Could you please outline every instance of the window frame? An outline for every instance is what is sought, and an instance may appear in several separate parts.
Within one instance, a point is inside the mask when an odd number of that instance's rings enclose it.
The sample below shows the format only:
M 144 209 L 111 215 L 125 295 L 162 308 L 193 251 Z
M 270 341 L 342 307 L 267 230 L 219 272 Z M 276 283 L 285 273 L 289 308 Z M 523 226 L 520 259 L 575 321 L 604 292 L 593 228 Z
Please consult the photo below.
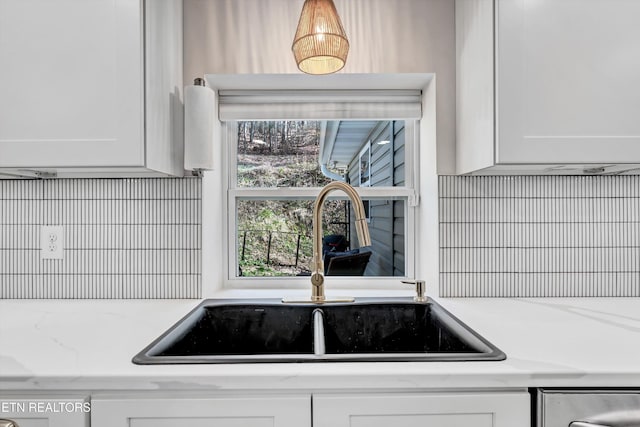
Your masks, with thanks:
M 223 220 L 228 229 L 222 240 L 222 265 L 227 267 L 224 276 L 224 287 L 228 289 L 258 289 L 262 290 L 285 289 L 297 289 L 306 290 L 309 285 L 309 276 L 287 277 L 252 277 L 236 276 L 239 267 L 237 216 L 237 200 L 262 200 L 267 199 L 284 200 L 315 199 L 321 187 L 297 188 L 255 188 L 237 187 L 237 147 L 238 121 L 250 121 L 255 119 L 247 118 L 242 120 L 221 122 L 222 141 L 222 157 L 225 161 L 221 162 L 222 185 L 225 192 L 223 211 Z M 337 289 L 388 289 L 391 281 L 394 285 L 402 280 L 414 277 L 416 269 L 416 259 L 417 212 L 419 197 L 419 127 L 420 120 L 405 119 L 405 187 L 353 187 L 362 199 L 404 200 L 405 266 L 405 276 L 366 276 L 366 282 L 360 277 L 334 276 L 330 280 L 330 287 Z M 331 193 L 331 198 L 346 199 L 347 197 L 339 192 Z

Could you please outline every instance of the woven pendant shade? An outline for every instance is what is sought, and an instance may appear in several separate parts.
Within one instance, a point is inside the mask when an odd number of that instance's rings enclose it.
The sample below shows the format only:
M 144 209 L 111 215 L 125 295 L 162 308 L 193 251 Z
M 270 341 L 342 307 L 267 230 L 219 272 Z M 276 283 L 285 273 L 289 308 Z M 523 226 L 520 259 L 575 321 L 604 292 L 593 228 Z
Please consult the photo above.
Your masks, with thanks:
M 300 70 L 309 74 L 329 74 L 338 71 L 344 67 L 349 49 L 349 44 L 339 16 L 332 0 L 305 0 L 298 24 L 292 48 L 297 65 Z

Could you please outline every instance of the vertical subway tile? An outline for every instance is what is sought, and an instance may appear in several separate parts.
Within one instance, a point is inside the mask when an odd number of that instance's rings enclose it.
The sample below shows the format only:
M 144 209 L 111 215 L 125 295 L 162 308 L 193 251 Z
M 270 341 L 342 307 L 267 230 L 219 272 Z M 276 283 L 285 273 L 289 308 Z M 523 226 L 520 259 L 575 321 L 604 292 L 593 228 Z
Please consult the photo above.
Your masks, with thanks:
M 135 179 L 0 180 L 0 298 L 197 298 L 201 296 L 200 265 L 187 263 L 188 258 L 199 259 L 201 249 L 200 180 L 195 178 L 175 179 Z M 59 224 L 65 228 L 65 258 L 61 260 L 40 260 L 40 225 Z M 183 216 L 184 211 L 194 213 L 190 218 Z
M 441 176 L 439 185 L 441 249 L 440 291 L 443 296 L 635 296 L 640 293 L 640 176 Z

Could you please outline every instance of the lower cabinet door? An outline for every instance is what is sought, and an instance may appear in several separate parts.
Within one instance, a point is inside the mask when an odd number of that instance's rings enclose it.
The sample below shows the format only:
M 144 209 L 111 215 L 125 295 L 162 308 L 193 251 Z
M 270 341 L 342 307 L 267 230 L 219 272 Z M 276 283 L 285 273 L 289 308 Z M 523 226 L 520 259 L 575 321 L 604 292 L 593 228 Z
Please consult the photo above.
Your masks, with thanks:
M 264 427 L 311 427 L 311 395 L 299 396 L 248 397 L 180 398 L 105 398 L 95 397 L 92 402 L 91 427 Z
M 20 427 L 89 427 L 89 420 L 90 406 L 89 399 L 79 398 L 71 398 L 67 399 L 58 397 L 51 399 L 41 396 L 13 398 L 12 397 L 0 396 L 0 420 L 7 420 L 12 421 Z
M 313 427 L 530 427 L 530 395 L 525 391 L 510 393 L 472 393 L 428 394 L 408 394 L 350 395 L 313 395 Z

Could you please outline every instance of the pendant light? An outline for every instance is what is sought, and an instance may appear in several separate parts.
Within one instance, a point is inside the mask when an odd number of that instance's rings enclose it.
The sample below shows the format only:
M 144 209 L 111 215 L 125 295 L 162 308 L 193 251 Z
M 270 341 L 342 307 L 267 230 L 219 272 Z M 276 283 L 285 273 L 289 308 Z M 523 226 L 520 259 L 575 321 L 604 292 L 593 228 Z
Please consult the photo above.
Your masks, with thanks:
M 292 47 L 297 66 L 303 72 L 310 74 L 328 74 L 336 72 L 344 67 L 349 49 L 349 44 L 339 16 L 332 0 L 305 0 L 300 17 Z

